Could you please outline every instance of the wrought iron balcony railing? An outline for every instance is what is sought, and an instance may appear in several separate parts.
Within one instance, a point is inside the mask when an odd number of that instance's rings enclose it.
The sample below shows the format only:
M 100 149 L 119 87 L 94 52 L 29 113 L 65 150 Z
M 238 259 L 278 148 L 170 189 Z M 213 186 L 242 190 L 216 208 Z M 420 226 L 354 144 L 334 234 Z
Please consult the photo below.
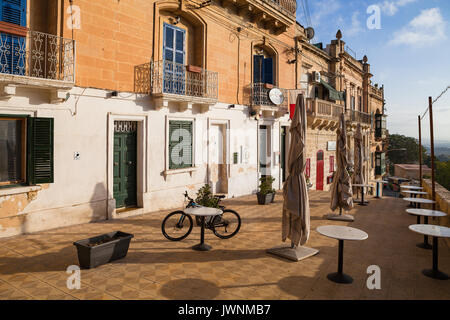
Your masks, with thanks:
M 193 97 L 205 98 L 217 100 L 218 96 L 218 73 L 199 68 L 191 68 L 191 70 L 185 65 L 167 61 L 157 61 L 140 65 L 135 67 L 135 93 L 151 94 L 155 95 L 160 94 L 170 94 Z
M 338 119 L 340 115 L 344 112 L 343 106 L 338 105 L 332 102 L 319 99 L 307 99 L 307 113 L 313 116 L 318 117 L 330 119 L 333 118 Z
M 347 119 L 353 122 L 359 122 L 361 123 L 370 125 L 371 123 L 371 116 L 370 114 L 355 110 L 347 110 L 346 112 L 347 116 Z
M 284 98 L 282 103 L 279 105 L 275 105 L 269 98 L 269 91 L 273 88 L 263 83 L 252 83 L 251 86 L 251 106 L 266 106 L 284 108 L 288 109 L 288 90 L 284 89 L 278 88 L 283 94 Z
M 57 36 L 35 31 L 28 31 L 26 37 L 0 32 L 0 74 L 6 74 L 18 76 L 23 76 L 69 82 L 74 82 L 75 78 L 74 67 L 75 69 L 75 41 Z
M 262 0 L 263 3 L 267 4 L 288 15 L 289 16 L 293 16 L 295 17 L 296 12 L 297 4 L 295 0 Z

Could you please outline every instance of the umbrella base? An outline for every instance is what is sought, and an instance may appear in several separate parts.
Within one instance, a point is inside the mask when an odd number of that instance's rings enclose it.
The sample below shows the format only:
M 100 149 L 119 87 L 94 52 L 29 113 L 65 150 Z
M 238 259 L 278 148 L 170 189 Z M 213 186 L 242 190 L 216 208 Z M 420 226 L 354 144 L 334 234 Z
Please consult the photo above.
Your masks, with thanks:
M 332 281 L 338 283 L 345 284 L 349 284 L 353 282 L 353 278 L 347 275 L 342 273 L 337 272 L 335 273 L 331 273 L 327 275 L 327 278 Z
M 275 255 L 297 262 L 305 259 L 312 256 L 316 255 L 319 251 L 319 250 L 307 247 L 302 246 L 295 248 L 293 248 L 289 246 L 279 246 L 269 249 L 267 249 L 266 252 Z
M 331 220 L 339 221 L 352 222 L 354 221 L 354 216 L 345 214 L 328 214 L 327 216 L 326 214 L 326 219 Z
M 450 277 L 446 274 L 438 270 L 428 269 L 426 269 L 421 272 L 426 276 L 434 279 L 443 280 L 448 280 L 449 278 Z

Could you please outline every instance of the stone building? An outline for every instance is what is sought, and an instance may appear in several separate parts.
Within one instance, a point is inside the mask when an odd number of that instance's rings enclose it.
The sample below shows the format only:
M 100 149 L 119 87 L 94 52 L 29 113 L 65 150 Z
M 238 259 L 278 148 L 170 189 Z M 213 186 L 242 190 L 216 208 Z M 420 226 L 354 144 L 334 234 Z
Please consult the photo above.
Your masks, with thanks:
M 325 48 L 311 44 L 306 31 L 295 19 L 296 2 L 292 0 L 217 0 L 203 2 L 168 0 L 155 1 L 151 0 L 0 0 L 0 161 L 0 237 L 4 237 L 80 223 L 117 218 L 181 206 L 185 189 L 192 195 L 205 183 L 210 184 L 214 192 L 233 197 L 257 192 L 259 177 L 269 174 L 275 178 L 274 187 L 280 189 L 286 176 L 286 156 L 289 145 L 290 109 L 301 91 L 307 96 L 309 174 L 315 188 L 328 190 L 327 178 L 333 167 L 333 146 L 338 112 L 347 112 L 349 129 L 357 123 L 363 123 L 367 146 L 373 141 L 374 129 L 371 102 L 370 70 L 367 61 L 359 61 L 349 55 L 340 36 Z M 369 176 L 373 167 L 367 160 L 366 169 Z

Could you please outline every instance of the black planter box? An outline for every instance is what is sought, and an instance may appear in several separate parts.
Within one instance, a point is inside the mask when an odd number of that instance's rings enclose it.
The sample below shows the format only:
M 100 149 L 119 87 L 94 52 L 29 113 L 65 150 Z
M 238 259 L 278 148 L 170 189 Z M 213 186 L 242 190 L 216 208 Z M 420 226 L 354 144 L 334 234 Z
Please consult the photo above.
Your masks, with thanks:
M 123 258 L 127 255 L 130 242 L 134 235 L 118 231 L 116 231 L 90 238 L 77 241 L 73 243 L 77 248 L 78 257 L 80 268 L 90 269 L 109 262 Z M 93 246 L 89 246 L 89 244 L 94 244 L 108 237 L 112 238 L 116 237 L 120 237 L 120 238 L 108 242 Z
M 275 195 L 275 193 L 272 193 L 271 202 L 272 203 L 274 203 Z
M 262 194 L 258 192 L 257 194 L 258 204 L 261 205 L 265 205 L 271 203 L 273 201 L 274 193 Z

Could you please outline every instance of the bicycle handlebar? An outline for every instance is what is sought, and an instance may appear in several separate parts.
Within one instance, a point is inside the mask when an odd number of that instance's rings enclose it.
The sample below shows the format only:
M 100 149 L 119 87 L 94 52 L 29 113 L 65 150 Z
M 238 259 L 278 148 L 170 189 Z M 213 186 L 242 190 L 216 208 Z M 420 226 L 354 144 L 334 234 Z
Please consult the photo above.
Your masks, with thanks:
M 183 194 L 185 198 L 186 198 L 191 201 L 193 201 L 193 199 L 189 197 L 187 192 L 186 190 L 184 194 Z

